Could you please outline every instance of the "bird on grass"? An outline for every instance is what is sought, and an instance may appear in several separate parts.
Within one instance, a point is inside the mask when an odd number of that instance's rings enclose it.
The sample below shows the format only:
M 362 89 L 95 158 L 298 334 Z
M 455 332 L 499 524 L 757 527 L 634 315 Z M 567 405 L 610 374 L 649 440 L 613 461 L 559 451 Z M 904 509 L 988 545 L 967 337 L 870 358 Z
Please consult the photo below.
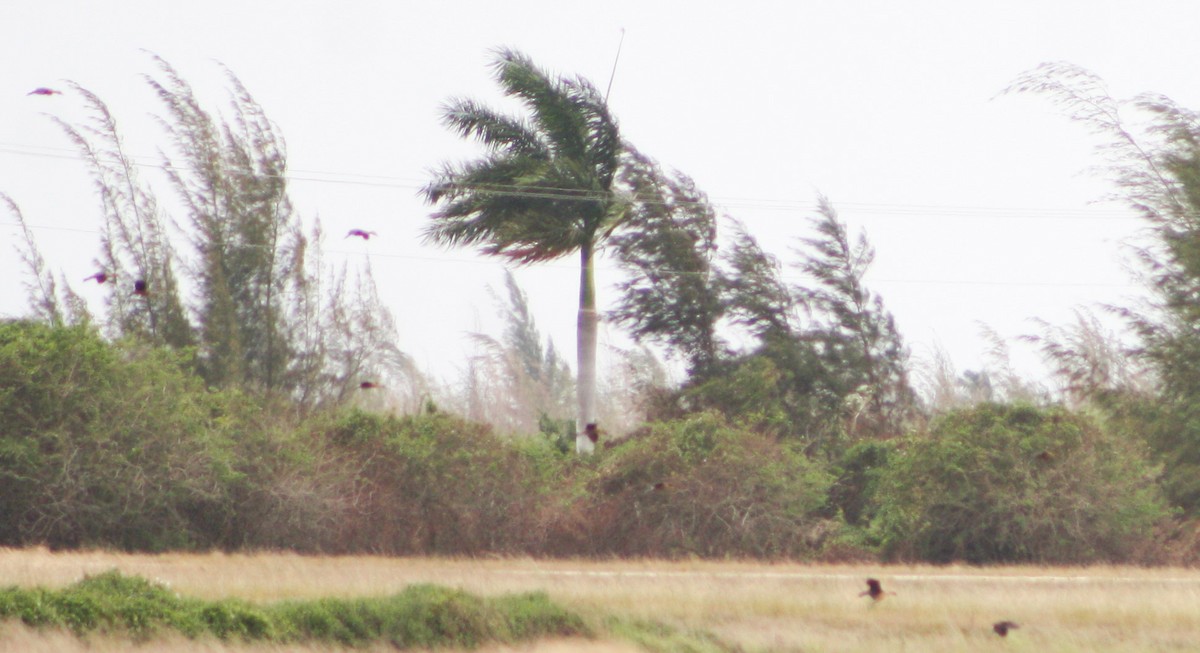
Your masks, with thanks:
M 83 279 L 84 282 L 95 280 L 99 284 L 103 284 L 112 277 L 104 271 L 100 271 Z
M 377 389 L 383 387 L 382 385 L 372 381 L 364 381 L 359 384 L 359 388 L 363 390 Z
M 883 591 L 879 580 L 873 578 L 869 578 L 865 581 L 868 587 L 866 591 L 860 593 L 858 597 L 868 596 L 874 601 L 881 601 L 886 595 L 894 593 Z
M 134 290 L 132 294 L 143 297 L 148 297 L 150 293 L 149 292 L 147 282 L 143 279 L 137 279 L 134 283 Z
M 345 238 L 355 237 L 359 237 L 365 240 L 369 240 L 373 236 L 377 236 L 377 233 L 373 231 L 368 231 L 360 229 L 351 229 L 347 234 Z
M 27 97 L 29 95 L 51 96 L 53 95 L 62 94 L 62 92 L 57 90 L 45 87 L 39 87 L 27 93 Z
M 1005 620 L 995 623 L 992 628 L 994 632 L 1001 637 L 1006 637 L 1010 629 L 1017 629 L 1021 626 L 1014 622 Z

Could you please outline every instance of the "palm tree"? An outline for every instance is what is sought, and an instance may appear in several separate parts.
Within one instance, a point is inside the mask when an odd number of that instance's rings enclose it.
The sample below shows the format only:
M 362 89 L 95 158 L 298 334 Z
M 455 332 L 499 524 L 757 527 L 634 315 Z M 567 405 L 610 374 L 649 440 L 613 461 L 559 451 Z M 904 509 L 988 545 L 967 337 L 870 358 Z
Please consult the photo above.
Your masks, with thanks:
M 552 76 L 535 65 L 527 56 L 510 49 L 498 49 L 493 66 L 503 93 L 518 100 L 528 112 L 528 118 L 504 115 L 469 99 L 455 99 L 443 108 L 443 122 L 462 136 L 482 143 L 488 150 L 483 158 L 458 165 L 444 164 L 422 191 L 428 202 L 437 207 L 425 232 L 428 241 L 448 246 L 479 246 L 484 254 L 503 257 L 520 265 L 552 260 L 578 252 L 581 266 L 578 324 L 578 406 L 576 451 L 589 454 L 595 445 L 587 436 L 588 425 L 595 425 L 596 357 L 598 317 L 595 304 L 594 257 L 598 245 L 618 224 L 624 214 L 623 203 L 615 200 L 612 190 L 624 149 L 615 120 L 609 113 L 605 99 L 587 79 Z

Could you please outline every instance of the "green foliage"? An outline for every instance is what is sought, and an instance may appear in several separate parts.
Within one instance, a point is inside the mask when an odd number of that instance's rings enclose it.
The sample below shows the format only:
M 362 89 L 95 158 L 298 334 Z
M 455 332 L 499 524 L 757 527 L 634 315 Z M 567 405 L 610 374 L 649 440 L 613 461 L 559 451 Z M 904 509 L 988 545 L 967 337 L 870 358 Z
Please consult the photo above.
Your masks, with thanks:
M 830 488 L 829 509 L 842 517 L 849 526 L 866 527 L 872 518 L 874 509 L 878 504 L 877 490 L 880 476 L 887 468 L 891 457 L 895 454 L 896 447 L 893 440 L 883 441 L 866 440 L 855 444 L 848 448 L 830 471 L 836 476 Z
M 128 577 L 113 571 L 86 578 L 63 590 L 8 588 L 0 591 L 0 618 L 17 618 L 29 626 L 66 628 L 79 635 L 96 631 L 110 633 L 119 632 L 143 641 L 163 629 L 176 630 L 188 636 L 196 636 L 203 626 L 195 603 L 181 598 L 166 588 L 137 577 Z
M 351 409 L 325 432 L 314 432 L 311 445 L 322 457 L 341 460 L 345 471 L 337 475 L 341 489 L 334 492 L 355 508 L 341 517 L 348 520 L 339 530 L 342 535 L 329 545 L 337 550 L 367 550 L 391 554 L 437 553 L 458 555 L 521 550 L 530 529 L 520 526 L 532 517 L 528 508 L 536 490 L 537 473 L 533 459 L 514 446 L 506 446 L 484 426 L 444 413 L 399 417 L 382 417 Z
M 109 346 L 88 326 L 53 328 L 34 323 L 0 323 L 0 479 L 0 514 L 4 518 L 0 541 L 11 545 L 38 542 L 59 546 L 93 544 L 142 549 L 178 548 L 210 542 L 205 522 L 227 509 L 220 481 L 220 444 L 209 429 L 212 404 L 198 380 L 187 371 L 187 362 L 166 350 Z
M 685 631 L 670 625 L 645 620 L 613 617 L 607 620 L 605 626 L 608 631 L 617 636 L 633 643 L 643 650 L 661 653 L 720 653 L 740 650 L 740 648 L 726 645 L 717 638 L 707 633 L 691 631 Z
M 928 432 L 905 440 L 878 481 L 878 511 L 873 526 L 888 556 L 931 561 L 1081 563 L 1127 559 L 1135 549 L 1148 543 L 1154 526 L 1170 514 L 1155 481 L 1157 475 L 1136 445 L 1102 430 L 1088 417 L 1057 408 L 987 404 L 949 413 L 937 419 Z
M 481 246 L 482 252 L 522 264 L 553 260 L 578 251 L 581 269 L 578 332 L 578 428 L 595 421 L 597 321 L 594 271 L 596 247 L 624 220 L 625 206 L 612 192 L 625 146 L 607 103 L 590 81 L 553 76 L 536 66 L 526 55 L 505 48 L 497 51 L 494 65 L 496 79 L 504 93 L 522 103 L 529 117 L 502 115 L 469 99 L 453 100 L 443 111 L 444 122 L 461 136 L 478 141 L 488 149 L 484 158 L 459 165 L 445 164 L 423 191 L 428 202 L 436 206 L 425 234 L 430 241 L 449 246 Z M 576 439 L 579 452 L 590 451 L 590 443 L 581 433 Z
M 757 241 L 742 224 L 736 222 L 733 242 L 727 249 L 724 261 L 729 269 L 720 278 L 720 286 L 725 308 L 734 323 L 745 328 L 762 343 L 774 343 L 792 339 L 798 306 L 794 298 L 782 280 L 780 266 L 777 259 L 763 250 Z
M 803 448 L 809 455 L 824 459 L 836 458 L 846 439 L 841 417 L 842 398 L 826 385 L 829 378 L 817 352 L 807 343 L 795 340 L 770 341 L 756 353 L 744 356 L 716 367 L 707 380 L 684 386 L 674 404 L 688 412 L 698 410 L 717 410 L 730 421 L 793 443 Z
M 538 431 L 551 445 L 555 449 L 565 454 L 570 452 L 574 439 L 575 429 L 573 420 L 565 419 L 555 419 L 543 412 L 538 418 Z
M 879 541 L 891 556 L 935 560 L 1080 562 L 1130 559 L 1166 510 L 1136 437 L 1167 438 L 1176 411 L 1156 412 L 1154 404 L 1112 400 L 1101 423 L 1061 410 L 989 405 L 941 417 L 928 434 L 888 442 L 864 441 L 838 453 L 828 465 L 811 455 L 811 439 L 778 436 L 793 424 L 789 410 L 799 399 L 779 392 L 795 386 L 796 365 L 781 369 L 769 357 L 754 357 L 684 394 L 694 410 L 675 419 L 649 424 L 624 441 L 607 441 L 597 458 L 585 461 L 562 454 L 570 427 L 547 420 L 546 434 L 506 440 L 480 425 L 440 411 L 400 418 L 351 408 L 293 421 L 286 401 L 271 402 L 235 390 L 211 391 L 189 371 L 191 363 L 168 350 L 127 343 L 111 346 L 85 325 L 55 328 L 32 322 L 0 323 L 0 542 L 5 545 L 104 546 L 138 550 L 189 548 L 288 548 L 296 551 L 464 555 L 480 554 L 805 557 L 817 554 L 839 518 L 854 528 L 855 546 Z M 210 608 L 202 618 L 212 632 L 251 633 L 263 627 L 248 607 L 231 602 Z M 62 609 L 84 626 L 96 620 L 92 604 L 83 598 Z M 1195 489 L 1186 475 L 1167 479 L 1171 496 L 1186 499 Z
M 654 339 L 682 350 L 691 362 L 690 377 L 673 402 L 658 402 L 657 415 L 669 417 L 696 410 L 718 410 L 732 421 L 803 444 L 809 454 L 834 462 L 848 443 L 863 439 L 899 436 L 916 410 L 915 395 L 908 383 L 907 354 L 893 319 L 862 281 L 875 253 L 863 235 L 853 242 L 830 203 L 823 198 L 812 223 L 816 236 L 803 239 L 798 265 L 809 285 L 789 287 L 783 280 L 778 259 L 767 253 L 744 227 L 735 223 L 733 241 L 715 267 L 711 252 L 715 249 L 712 209 L 685 177 L 669 181 L 651 163 L 639 160 L 632 170 L 647 169 L 631 177 L 634 188 L 648 188 L 666 198 L 634 213 L 638 217 L 626 236 L 616 237 L 624 263 L 637 273 L 623 287 L 624 297 L 615 317 L 634 327 L 636 337 Z M 716 328 L 721 321 L 746 331 L 754 343 L 743 352 L 721 351 Z
M 147 81 L 168 112 L 162 123 L 179 156 L 166 172 L 186 211 L 200 261 L 194 281 L 201 287 L 197 321 L 201 347 L 201 370 L 210 385 L 246 385 L 274 390 L 293 390 L 295 379 L 288 378 L 288 366 L 296 356 L 297 311 L 287 303 L 303 295 L 297 283 L 301 276 L 305 243 L 286 189 L 286 147 L 263 111 L 234 74 L 226 74 L 233 92 L 232 118 L 218 123 L 202 106 L 189 84 L 163 59 L 155 57 L 163 79 L 148 77 Z
M 891 315 L 886 310 L 880 297 L 871 293 L 863 283 L 863 278 L 874 258 L 874 251 L 863 233 L 852 243 L 845 224 L 840 221 L 833 207 L 826 198 L 820 197 L 818 215 L 812 222 L 817 236 L 802 240 L 808 252 L 798 266 L 816 285 L 797 289 L 798 301 L 817 318 L 807 338 L 818 343 L 820 355 L 825 364 L 824 383 L 834 389 L 834 393 L 849 400 L 846 407 L 850 414 L 847 427 L 851 436 L 894 436 L 901 433 L 906 420 L 915 409 L 915 395 L 908 383 L 907 352 Z
M 1154 418 L 1133 431 L 1147 436 L 1157 459 L 1164 464 L 1165 486 L 1172 501 L 1193 516 L 1200 513 L 1200 485 L 1195 481 L 1200 465 L 1200 423 L 1195 410 L 1200 401 L 1200 307 L 1196 300 L 1200 287 L 1200 129 L 1195 112 L 1157 94 L 1143 94 L 1126 101 L 1113 98 L 1101 78 L 1075 65 L 1051 62 L 1021 75 L 1007 90 L 1042 94 L 1100 139 L 1095 149 L 1115 187 L 1115 194 L 1145 220 L 1151 243 L 1138 251 L 1144 278 L 1154 299 L 1138 309 L 1119 309 L 1140 339 L 1137 353 L 1152 366 L 1159 383 L 1153 394 L 1156 405 Z M 1103 381 L 1120 380 L 1119 373 L 1076 366 L 1077 377 L 1086 384 L 1098 375 Z M 1123 114 L 1131 109 L 1146 121 L 1130 123 Z M 1058 356 L 1055 360 L 1071 362 L 1071 356 Z
M 100 97 L 72 82 L 72 91 L 82 96 L 87 118 L 82 124 L 71 124 L 59 118 L 53 118 L 79 152 L 87 165 L 99 195 L 101 210 L 99 266 L 115 280 L 107 287 L 116 289 L 107 296 L 106 322 L 111 335 L 135 337 L 156 344 L 184 347 L 194 344 L 195 340 L 180 291 L 177 275 L 181 261 L 167 229 L 169 221 L 161 210 L 153 190 L 136 174 L 139 166 L 127 155 L 116 118 Z M 133 295 L 133 280 L 145 280 L 149 293 Z
M 488 423 L 502 433 L 529 433 L 542 427 L 544 418 L 563 423 L 562 416 L 573 415 L 574 384 L 569 366 L 561 359 L 551 339 L 543 340 L 533 318 L 528 299 L 510 270 L 505 272 L 506 297 L 500 301 L 500 314 L 505 324 L 503 334 L 499 339 L 480 333 L 471 334 L 479 352 L 471 357 L 464 384 L 466 399 L 462 414 L 473 420 Z M 573 421 L 571 439 L 575 436 Z
M 510 641 L 514 638 L 505 615 L 493 602 L 463 592 L 432 585 L 412 585 L 397 595 L 381 599 L 323 600 L 285 603 L 275 608 L 280 620 L 288 626 L 289 639 L 335 643 L 350 646 L 358 646 L 378 641 L 386 642 L 397 648 L 427 648 L 451 645 L 473 649 L 485 641 Z M 533 623 L 517 617 L 518 626 L 535 636 L 547 634 L 539 628 L 554 628 L 563 624 Z M 581 627 L 579 619 L 563 612 L 564 620 Z
M 724 313 L 715 263 L 717 228 L 715 210 L 692 180 L 681 173 L 667 174 L 648 158 L 630 148 L 627 165 L 622 169 L 622 182 L 634 197 L 624 230 L 612 237 L 611 243 L 622 265 L 628 272 L 628 279 L 618 284 L 620 299 L 610 318 L 627 326 L 636 340 L 656 342 L 667 346 L 669 353 L 686 359 L 692 376 L 705 376 L 722 353 L 723 344 L 717 333 L 718 322 Z
M 802 537 L 824 503 L 830 478 L 801 452 L 768 436 L 734 427 L 717 414 L 701 413 L 676 421 L 653 424 L 606 452 L 588 485 L 586 510 L 593 518 L 589 540 L 593 554 L 632 556 L 751 556 L 772 558 L 812 554 L 812 548 Z
M 616 177 L 623 148 L 617 125 L 596 88 L 588 80 L 558 78 L 537 67 L 528 57 L 514 50 L 497 50 L 495 60 L 496 79 L 505 94 L 518 100 L 528 110 L 528 118 L 502 115 L 469 99 L 453 99 L 443 112 L 444 122 L 453 130 L 488 147 L 487 158 L 458 166 L 446 164 L 423 191 L 429 202 L 438 206 L 426 235 L 436 242 L 459 246 L 483 245 L 484 252 L 524 263 L 555 259 L 581 249 L 591 249 L 604 228 L 620 216 L 609 193 Z
M 173 631 L 191 638 L 210 636 L 222 640 L 273 642 L 279 644 L 311 642 L 357 646 L 379 643 L 399 648 L 473 648 L 487 642 L 510 643 L 544 637 L 590 636 L 590 631 L 579 616 L 553 603 L 543 592 L 482 599 L 459 590 L 430 585 L 413 585 L 395 596 L 367 599 L 326 599 L 257 605 L 238 600 L 203 601 L 181 597 L 159 584 L 113 571 L 90 577 L 61 590 L 9 588 L 0 590 L 0 618 L 17 619 L 32 627 L 67 629 L 81 636 L 96 632 L 129 636 L 141 642 L 159 633 Z
M 141 166 L 126 153 L 117 121 L 101 97 L 74 83 L 70 88 L 82 98 L 86 118 L 79 124 L 53 118 L 84 159 L 100 198 L 100 250 L 95 265 L 108 276 L 105 313 L 99 321 L 112 339 L 130 338 L 152 346 L 166 345 L 189 353 L 195 370 L 211 385 L 292 398 L 303 411 L 342 400 L 365 377 L 380 379 L 386 375 L 420 384 L 419 374 L 395 345 L 395 328 L 391 315 L 378 299 L 368 263 L 354 279 L 346 270 L 325 270 L 319 248 L 322 237 L 319 222 L 307 236 L 291 202 L 287 186 L 287 155 L 282 136 L 238 78 L 226 70 L 232 101 L 225 118 L 209 112 L 180 73 L 162 59 L 154 56 L 160 75 L 145 78 L 166 111 L 159 121 L 170 144 L 161 148 L 167 182 L 184 214 L 174 217 L 164 210 L 155 187 L 137 176 Z M 30 279 L 26 286 L 36 315 L 51 324 L 90 322 L 85 305 L 65 281 L 58 285 L 48 274 L 28 230 L 21 251 Z M 0 196 L 22 225 L 25 221 L 13 200 Z M 185 302 L 180 286 L 195 288 L 195 301 Z M 147 292 L 133 293 L 134 280 L 145 281 Z M 177 232 L 192 248 L 179 248 L 173 240 Z
M 191 361 L 166 348 L 150 349 L 129 340 L 112 346 L 87 326 L 52 328 L 35 322 L 0 323 L 0 504 L 0 543 L 11 546 L 43 544 L 55 547 L 101 546 L 135 550 L 287 545 L 314 550 L 331 540 L 332 516 L 340 507 L 348 473 L 316 457 L 310 444 L 297 436 L 287 402 L 274 403 L 233 390 L 211 392 L 194 373 Z

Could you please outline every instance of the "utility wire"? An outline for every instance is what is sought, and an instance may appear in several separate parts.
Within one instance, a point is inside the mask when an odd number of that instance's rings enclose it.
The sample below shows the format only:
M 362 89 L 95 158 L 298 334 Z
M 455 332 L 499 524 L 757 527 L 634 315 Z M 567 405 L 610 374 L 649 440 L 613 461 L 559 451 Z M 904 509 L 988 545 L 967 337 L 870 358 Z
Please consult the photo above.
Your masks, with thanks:
M 972 279 L 926 279 L 876 278 L 868 275 L 868 286 L 876 284 L 893 285 L 966 286 L 1027 287 L 1064 288 L 1068 287 L 1087 288 L 1126 288 L 1137 284 L 1131 284 L 1061 281 L 1027 281 Z M 477 257 L 467 258 L 425 256 L 392 252 L 357 251 L 342 249 L 324 249 L 323 253 L 350 256 L 364 256 L 368 258 L 378 258 L 455 265 L 493 265 L 498 262 Z M 685 276 L 714 275 L 717 270 L 701 271 L 686 271 L 663 268 L 652 268 L 638 267 L 633 274 L 652 274 Z M 50 226 L 26 223 L 26 227 L 35 230 L 55 230 L 100 235 L 100 230 Z M 812 281 L 809 277 L 782 273 L 779 278 L 782 282 L 799 283 Z M 551 262 L 540 263 L 539 268 L 577 270 L 574 265 Z M 0 222 L 0 226 L 21 227 L 19 222 Z
M 841 212 L 846 212 L 919 218 L 1004 219 L 1105 220 L 1139 221 L 1143 219 L 1127 211 L 1112 209 L 1086 209 L 1019 207 L 994 207 L 963 205 L 917 205 L 839 201 L 834 206 Z M 241 173 L 235 170 L 224 171 L 232 175 L 247 174 L 266 179 L 281 179 L 286 181 L 387 188 L 417 191 L 425 187 L 420 181 L 403 177 L 361 173 L 297 169 L 284 175 L 271 175 L 260 173 Z M 488 192 L 499 196 L 566 201 L 606 201 L 621 198 L 621 192 L 583 191 L 542 186 L 491 184 L 475 184 L 448 188 L 453 192 Z M 814 201 L 788 198 L 712 197 L 707 201 L 689 202 L 671 202 L 671 206 L 699 206 L 710 205 L 716 208 L 796 212 L 816 211 L 817 205 Z M 82 161 L 81 157 L 69 148 L 53 148 L 0 143 L 0 154 Z M 186 173 L 188 167 L 158 162 L 148 162 L 145 157 L 127 156 L 129 163 L 136 167 Z M 664 201 L 642 200 L 644 204 L 667 205 Z M 118 163 L 116 157 L 101 162 Z

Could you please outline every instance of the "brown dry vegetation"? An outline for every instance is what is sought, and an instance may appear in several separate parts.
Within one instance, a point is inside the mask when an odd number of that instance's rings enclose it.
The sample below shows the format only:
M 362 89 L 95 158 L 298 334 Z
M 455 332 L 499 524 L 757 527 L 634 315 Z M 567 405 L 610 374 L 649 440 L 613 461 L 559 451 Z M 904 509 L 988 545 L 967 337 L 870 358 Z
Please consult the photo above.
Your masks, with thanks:
M 1174 568 L 1144 569 L 1124 567 L 1052 568 L 1014 567 L 845 566 L 696 561 L 613 561 L 348 557 L 310 557 L 287 554 L 185 554 L 135 555 L 100 552 L 52 553 L 42 549 L 0 550 L 0 584 L 66 586 L 86 574 L 115 569 L 164 582 L 182 594 L 204 598 L 238 597 L 256 601 L 329 596 L 368 596 L 395 593 L 410 583 L 431 582 L 488 595 L 540 589 L 562 604 L 598 621 L 607 616 L 649 619 L 686 629 L 704 630 L 746 651 L 979 650 L 1056 651 L 1191 651 L 1200 640 L 1200 571 Z M 129 642 L 94 640 L 84 643 L 64 634 L 35 632 L 9 624 L 0 631 L 0 650 L 22 651 L 123 650 Z M 151 642 L 140 649 L 190 653 L 194 651 L 320 651 L 329 648 L 229 645 L 216 642 L 174 639 Z M 486 651 L 629 651 L 638 649 L 624 641 L 553 641 Z M 897 593 L 876 605 L 857 596 L 867 575 L 882 578 L 885 588 Z M 992 622 L 1011 618 L 1022 626 L 1003 640 L 991 633 Z

